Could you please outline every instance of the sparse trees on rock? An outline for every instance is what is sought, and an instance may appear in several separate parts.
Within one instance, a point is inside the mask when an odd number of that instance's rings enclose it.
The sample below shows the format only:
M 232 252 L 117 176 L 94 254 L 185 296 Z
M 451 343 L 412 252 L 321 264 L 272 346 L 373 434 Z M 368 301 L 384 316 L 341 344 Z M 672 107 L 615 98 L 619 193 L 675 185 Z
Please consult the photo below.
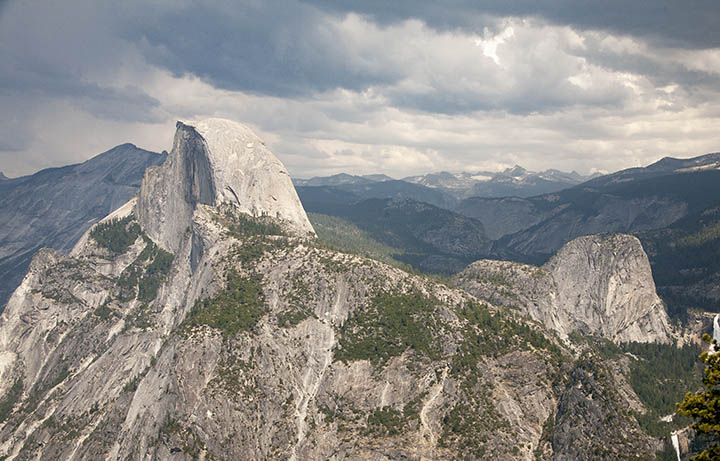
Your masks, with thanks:
M 694 418 L 693 427 L 700 433 L 708 437 L 711 441 L 710 445 L 692 459 L 697 460 L 720 460 L 720 353 L 715 352 L 718 342 L 705 333 L 703 340 L 713 345 L 709 351 L 700 354 L 700 359 L 705 365 L 703 381 L 703 389 L 693 394 L 689 392 L 685 395 L 683 401 L 678 404 L 679 414 Z

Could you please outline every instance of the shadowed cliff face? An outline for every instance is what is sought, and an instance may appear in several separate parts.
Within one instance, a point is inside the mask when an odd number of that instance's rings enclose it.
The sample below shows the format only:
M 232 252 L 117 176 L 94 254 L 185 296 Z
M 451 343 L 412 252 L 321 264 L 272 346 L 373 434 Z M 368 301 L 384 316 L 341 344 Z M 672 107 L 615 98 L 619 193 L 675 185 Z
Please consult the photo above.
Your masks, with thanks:
M 13 290 L 18 286 L 26 272 L 31 259 L 38 249 L 46 247 L 68 252 L 90 226 L 133 197 L 137 192 L 145 171 L 149 166 L 161 164 L 166 156 L 140 149 L 131 144 L 122 144 L 81 164 L 43 170 L 33 175 L 0 181 L 0 249 L 0 311 L 4 307 Z
M 268 216 L 282 220 L 298 232 L 314 233 L 284 167 L 249 129 L 237 123 L 219 119 L 211 119 L 196 123 L 197 127 L 178 122 L 172 150 L 165 164 L 148 170 L 140 191 L 137 208 L 138 219 L 146 233 L 163 247 L 173 252 L 178 250 L 192 220 L 192 216 L 198 204 L 215 205 L 229 203 L 236 208 L 253 216 Z
M 211 172 L 206 144 L 193 127 L 178 122 L 172 150 L 166 162 L 162 165 L 148 170 L 143 180 L 137 206 L 138 218 L 147 234 L 154 240 L 170 251 L 177 251 L 184 233 L 191 222 L 193 212 L 198 204 L 214 204 L 215 189 Z

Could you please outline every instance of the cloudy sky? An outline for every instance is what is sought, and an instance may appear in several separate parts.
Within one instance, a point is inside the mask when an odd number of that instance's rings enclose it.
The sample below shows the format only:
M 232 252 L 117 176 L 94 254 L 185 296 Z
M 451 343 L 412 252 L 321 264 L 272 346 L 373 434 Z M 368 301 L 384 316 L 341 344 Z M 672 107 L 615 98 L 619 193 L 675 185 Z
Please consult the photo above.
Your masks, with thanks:
M 713 0 L 610 0 L 606 1 L 546 0 L 447 1 L 325 0 L 287 1 L 249 0 L 210 0 L 203 2 L 176 0 L 99 2 L 95 0 L 37 1 L 0 0 L 0 170 L 10 177 L 84 160 L 125 141 L 155 151 L 170 149 L 175 123 L 217 115 L 248 123 L 297 178 L 336 173 L 385 173 L 396 177 L 432 171 L 495 170 L 516 164 L 535 170 L 550 168 L 587 172 L 645 165 L 665 156 L 687 157 L 720 150 L 720 2 Z

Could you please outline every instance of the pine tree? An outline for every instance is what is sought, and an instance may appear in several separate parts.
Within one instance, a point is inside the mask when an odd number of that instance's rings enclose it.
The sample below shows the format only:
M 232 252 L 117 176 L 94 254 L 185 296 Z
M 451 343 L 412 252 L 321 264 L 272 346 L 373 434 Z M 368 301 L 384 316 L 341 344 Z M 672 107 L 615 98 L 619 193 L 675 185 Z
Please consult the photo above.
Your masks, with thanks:
M 677 403 L 680 414 L 694 418 L 693 426 L 699 433 L 708 436 L 712 443 L 703 451 L 694 457 L 693 460 L 720 460 L 720 353 L 716 352 L 717 342 L 705 333 L 703 340 L 712 345 L 709 351 L 704 352 L 700 355 L 700 359 L 705 365 L 704 376 L 702 382 L 704 389 L 693 394 L 688 392 L 681 403 Z

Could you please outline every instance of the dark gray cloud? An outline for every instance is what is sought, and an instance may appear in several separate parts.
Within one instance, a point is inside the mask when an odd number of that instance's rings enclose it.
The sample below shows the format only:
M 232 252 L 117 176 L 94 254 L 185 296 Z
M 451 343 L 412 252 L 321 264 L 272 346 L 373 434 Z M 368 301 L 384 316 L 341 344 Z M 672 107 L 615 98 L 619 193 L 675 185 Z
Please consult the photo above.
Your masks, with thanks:
M 25 106 L 46 104 L 55 99 L 71 100 L 79 107 L 94 115 L 104 119 L 143 122 L 158 121 L 158 116 L 154 111 L 159 105 L 158 101 L 136 86 L 116 86 L 97 80 L 98 69 L 109 68 L 114 60 L 122 56 L 122 44 L 102 31 L 104 18 L 88 12 L 85 4 L 63 5 L 52 3 L 47 5 L 38 3 L 29 5 L 7 4 L 1 12 L 6 16 L 0 17 L 0 99 L 7 103 L 11 94 L 23 100 Z M 73 23 L 74 14 L 80 19 L 78 24 Z
M 302 0 L 308 3 L 341 14 L 355 12 L 367 15 L 382 24 L 416 18 L 435 28 L 477 30 L 486 16 L 539 17 L 556 24 L 586 29 L 604 30 L 612 33 L 642 37 L 663 45 L 693 49 L 703 49 L 720 47 L 720 31 L 717 26 L 720 15 L 720 3 L 715 0 L 638 0 L 634 1 L 620 0 L 494 0 L 490 1 L 454 0 L 439 2 L 419 2 L 411 0 L 397 0 L 393 1 L 375 0 L 356 1 L 352 0 Z
M 512 87 L 499 82 L 495 70 L 478 62 L 477 53 L 458 50 L 455 43 L 446 43 L 443 49 L 422 43 L 422 33 L 446 36 L 456 30 L 472 35 L 500 33 L 505 26 L 502 16 L 535 17 L 561 25 L 620 33 L 667 46 L 701 49 L 720 45 L 720 34 L 710 18 L 720 17 L 720 2 L 702 0 L 689 7 L 684 3 L 661 1 L 643 2 L 537 1 L 453 2 L 366 1 L 362 2 L 311 0 L 303 2 L 244 2 L 216 1 L 209 7 L 191 3 L 143 5 L 124 2 L 114 16 L 115 27 L 123 39 L 136 45 L 150 63 L 171 70 L 175 76 L 196 75 L 220 88 L 281 97 L 302 98 L 339 88 L 360 92 L 369 88 L 383 88 L 394 106 L 440 114 L 468 113 L 479 110 L 506 110 L 518 114 L 558 110 L 571 105 L 622 106 L 624 94 L 621 88 L 607 89 L 601 95 L 582 90 L 542 68 L 550 57 L 535 54 L 536 42 L 523 43 L 528 56 L 515 55 L 511 72 L 521 77 L 502 76 L 518 80 Z M 591 47 L 580 50 L 562 50 L 607 69 L 648 75 L 659 87 L 675 83 L 687 86 L 714 85 L 718 76 L 702 71 L 683 68 L 678 63 L 666 64 L 639 54 L 606 51 Z M 434 29 L 420 32 L 402 23 L 413 18 Z M 370 21 L 363 25 L 344 16 L 351 12 L 367 15 Z M 426 91 L 406 91 L 407 81 L 427 87 Z M 462 59 L 437 62 L 442 53 Z M 559 65 L 576 65 L 566 60 Z
M 187 0 L 102 2 L 83 0 L 25 2 L 0 0 L 0 145 L 0 171 L 27 172 L 32 167 L 76 161 L 112 147 L 112 142 L 132 142 L 154 150 L 169 149 L 171 133 L 158 135 L 177 119 L 190 120 L 212 115 L 239 119 L 259 130 L 294 174 L 308 175 L 341 171 L 384 172 L 400 176 L 433 169 L 490 168 L 516 162 L 531 168 L 617 168 L 655 159 L 656 155 L 687 153 L 712 145 L 720 106 L 720 37 L 714 20 L 720 16 L 719 1 L 609 1 L 533 0 L 420 2 L 416 1 L 278 0 L 215 0 L 201 4 Z
M 340 87 L 354 90 L 377 84 L 388 83 L 401 76 L 384 69 L 378 69 L 359 63 L 356 56 L 348 54 L 338 30 L 328 22 L 322 12 L 313 7 L 292 1 L 274 2 L 228 2 L 214 2 L 213 8 L 201 7 L 196 4 L 170 4 L 154 7 L 122 8 L 124 22 L 122 33 L 124 39 L 136 43 L 149 61 L 169 69 L 177 75 L 191 73 L 208 80 L 218 87 L 279 96 L 295 97 L 329 90 Z

